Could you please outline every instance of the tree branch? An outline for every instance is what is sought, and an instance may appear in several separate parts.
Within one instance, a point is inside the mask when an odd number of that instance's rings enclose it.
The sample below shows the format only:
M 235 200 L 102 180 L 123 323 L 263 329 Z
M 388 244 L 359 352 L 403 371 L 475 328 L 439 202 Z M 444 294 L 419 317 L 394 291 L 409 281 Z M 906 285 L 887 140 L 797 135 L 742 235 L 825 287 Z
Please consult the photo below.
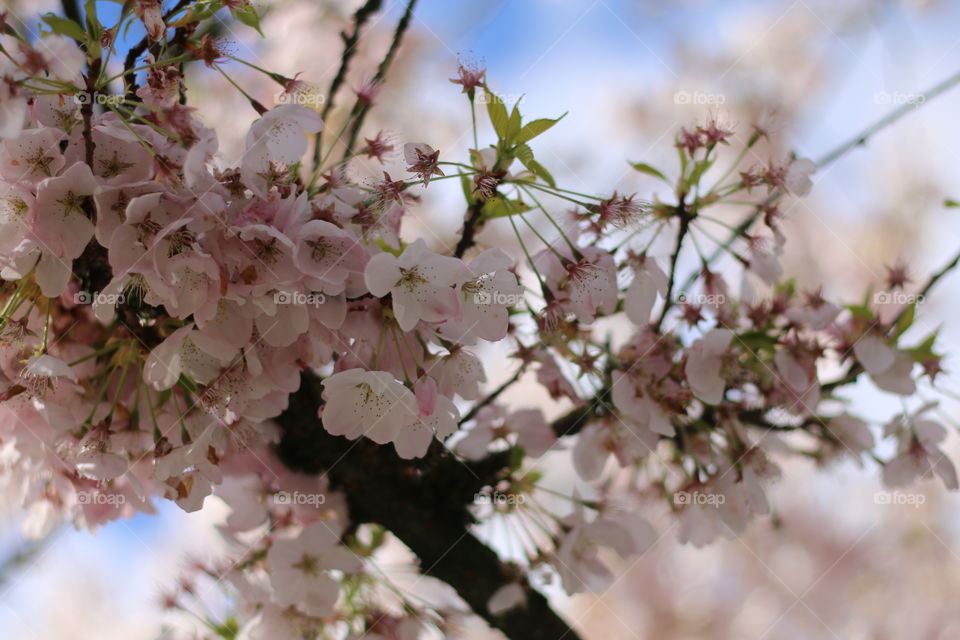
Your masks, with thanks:
M 853 149 L 866 144 L 869 139 L 904 116 L 917 110 L 923 105 L 946 92 L 960 83 L 960 72 L 957 72 L 918 96 L 915 100 L 904 103 L 850 139 L 828 152 L 815 163 L 819 169 L 825 168 Z M 783 195 L 781 191 L 775 189 L 760 206 L 746 218 L 728 235 L 727 239 L 705 259 L 708 265 L 716 261 L 732 244 L 736 239 L 744 234 L 760 216 L 764 206 L 774 203 Z M 687 278 L 680 292 L 686 292 L 696 280 L 700 272 L 696 271 Z
M 678 265 L 679 256 L 683 246 L 683 242 L 689 230 L 691 219 L 691 215 L 687 213 L 683 202 L 681 201 L 678 210 L 680 221 L 676 239 L 675 247 L 670 259 L 670 263 L 667 290 L 667 295 L 661 312 L 655 324 L 655 328 L 659 332 L 661 326 L 666 316 L 673 304 L 674 295 L 673 293 Z
M 469 208 L 465 219 L 462 233 L 453 253 L 454 257 L 462 258 L 466 251 L 475 243 L 475 236 L 480 227 L 483 208 L 483 201 L 477 200 Z
M 351 34 L 342 33 L 341 37 L 344 44 L 344 49 L 338 70 L 329 87 L 327 94 L 327 99 L 321 114 L 322 119 L 325 123 L 334 105 L 334 98 L 346 77 L 348 69 L 356 50 L 362 28 L 372 15 L 380 10 L 382 5 L 382 0 L 368 0 L 353 14 L 353 30 Z M 313 153 L 313 160 L 314 170 L 318 169 L 322 153 L 322 130 L 316 135 Z
M 380 64 L 374 77 L 371 82 L 375 84 L 382 82 L 386 76 L 390 66 L 398 51 L 405 33 L 413 16 L 413 10 L 417 0 L 409 0 L 405 11 L 398 23 L 389 49 Z M 343 156 L 344 160 L 351 155 L 361 128 L 370 107 L 369 103 L 357 100 L 349 117 L 353 119 Z
M 510 567 L 502 562 L 496 553 L 468 531 L 473 519 L 467 508 L 481 489 L 495 480 L 507 464 L 507 452 L 490 456 L 479 462 L 470 463 L 457 460 L 436 442 L 424 458 L 417 460 L 401 460 L 390 447 L 378 445 L 363 438 L 355 442 L 327 434 L 317 416 L 320 399 L 319 380 L 309 371 L 301 377 L 301 389 L 290 397 L 289 407 L 277 420 L 284 433 L 277 450 L 281 460 L 291 469 L 305 473 L 327 475 L 331 487 L 344 492 L 351 517 L 358 523 L 377 523 L 389 530 L 420 558 L 422 573 L 450 584 L 479 616 L 514 640 L 578 640 L 578 635 L 552 609 L 546 599 L 534 589 L 527 588 L 527 605 L 495 617 L 487 609 L 488 600 L 500 588 L 512 581 Z

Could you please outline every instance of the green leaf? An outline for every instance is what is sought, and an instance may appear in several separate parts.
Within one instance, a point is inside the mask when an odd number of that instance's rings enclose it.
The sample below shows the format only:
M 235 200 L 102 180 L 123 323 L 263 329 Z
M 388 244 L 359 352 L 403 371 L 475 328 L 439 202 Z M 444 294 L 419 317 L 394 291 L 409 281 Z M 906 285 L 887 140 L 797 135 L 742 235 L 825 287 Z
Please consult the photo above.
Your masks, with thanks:
M 747 331 L 737 336 L 738 342 L 743 344 L 752 351 L 757 352 L 764 350 L 773 350 L 776 344 L 776 339 L 763 331 L 753 330 Z
M 483 207 L 483 215 L 484 219 L 491 219 L 505 217 L 531 210 L 530 206 L 518 200 L 514 200 L 497 195 L 490 198 L 485 201 Z
M 508 143 L 512 144 L 515 137 L 520 133 L 522 121 L 520 112 L 519 111 L 519 100 L 514 106 L 508 121 L 508 124 L 505 138 Z
M 921 343 L 915 347 L 906 349 L 910 353 L 913 355 L 916 362 L 921 362 L 938 357 L 934 350 L 935 345 L 939 331 L 938 329 Z
M 53 33 L 70 37 L 78 41 L 84 41 L 86 38 L 86 33 L 81 26 L 71 19 L 58 16 L 52 13 L 48 13 L 41 16 L 41 18 L 51 29 Z
M 254 28 L 260 35 L 262 38 L 264 35 L 260 26 L 260 19 L 253 5 L 246 5 L 232 10 L 234 16 L 238 21 L 247 26 Z
M 912 326 L 916 315 L 917 303 L 913 302 L 907 307 L 903 311 L 895 327 L 893 337 L 898 338 Z
M 526 167 L 545 182 L 552 187 L 556 187 L 556 182 L 551 173 L 536 160 L 532 160 L 527 164 L 525 165 Z
M 526 143 L 517 145 L 514 150 L 514 155 L 527 169 L 552 187 L 556 186 L 555 180 L 549 171 L 534 159 L 533 151 Z
M 701 178 L 713 164 L 713 160 L 700 160 L 695 165 L 692 171 L 688 182 L 691 187 L 698 184 Z
M 847 305 L 847 308 L 855 319 L 871 321 L 874 317 L 874 313 L 867 305 Z
M 503 100 L 485 88 L 485 97 L 488 115 L 499 139 L 505 140 L 507 136 L 509 120 Z
M 221 2 L 199 2 L 190 6 L 180 18 L 167 25 L 172 28 L 178 28 L 213 17 L 222 7 Z M 236 19 L 240 20 L 239 15 Z M 259 18 L 257 18 L 258 22 L 259 25 Z
M 952 199 L 945 199 L 943 204 L 945 207 L 952 208 L 960 207 L 960 202 L 957 201 Z
M 89 37 L 87 43 L 87 49 L 88 57 L 92 60 L 101 57 L 102 52 L 101 37 L 103 33 L 103 28 L 98 19 L 95 0 L 84 0 L 87 28 L 89 32 Z
M 661 172 L 652 166 L 642 162 L 631 162 L 629 166 L 642 173 L 656 177 L 669 184 L 667 177 Z
M 526 166 L 529 162 L 534 161 L 534 155 L 532 149 L 526 144 L 521 143 L 515 147 L 514 152 L 515 157 L 521 161 Z
M 96 4 L 96 0 L 85 0 L 84 5 L 87 25 L 93 37 L 99 38 L 102 32 L 102 26 L 99 21 L 97 14 Z
M 547 131 L 567 115 L 565 114 L 558 119 L 546 119 L 546 118 L 534 120 L 524 125 L 512 142 L 521 143 L 525 143 Z
M 474 203 L 475 199 L 473 195 L 473 186 L 472 182 L 468 176 L 461 172 L 460 175 L 460 181 L 462 190 L 465 198 L 468 205 L 472 205 Z

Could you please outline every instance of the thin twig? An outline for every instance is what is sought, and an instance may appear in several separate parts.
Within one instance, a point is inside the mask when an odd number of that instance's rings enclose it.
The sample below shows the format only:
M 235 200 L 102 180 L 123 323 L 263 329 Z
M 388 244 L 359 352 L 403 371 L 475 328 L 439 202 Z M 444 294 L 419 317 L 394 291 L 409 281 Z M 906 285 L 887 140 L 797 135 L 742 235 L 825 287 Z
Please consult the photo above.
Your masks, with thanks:
M 356 52 L 361 30 L 370 17 L 381 9 L 382 0 L 368 0 L 353 14 L 353 29 L 352 34 L 340 33 L 344 44 L 344 50 L 341 56 L 340 65 L 328 89 L 326 102 L 321 113 L 322 118 L 325 123 L 334 105 L 334 98 L 345 79 L 351 60 Z M 314 170 L 319 168 L 322 146 L 322 131 L 316 135 L 313 156 Z
M 816 162 L 817 167 L 821 169 L 831 164 L 850 151 L 865 144 L 872 137 L 882 130 L 960 83 L 960 72 L 956 72 L 916 98 L 918 99 L 903 104 L 852 138 L 827 153 Z M 716 261 L 732 244 L 736 239 L 744 234 L 760 216 L 764 208 L 779 199 L 784 194 L 779 190 L 775 190 L 757 207 L 754 212 L 740 223 L 721 246 L 717 247 L 706 260 L 708 265 Z M 699 276 L 701 271 L 694 271 L 686 280 L 680 292 L 686 292 Z
M 461 426 L 473 419 L 480 410 L 494 401 L 511 386 L 516 383 L 526 370 L 526 363 L 524 363 L 514 374 L 511 378 L 504 382 L 482 399 L 475 404 L 459 422 Z
M 378 67 L 377 71 L 371 82 L 371 86 L 375 86 L 383 81 L 389 68 L 399 49 L 404 35 L 413 16 L 413 10 L 417 0 L 409 0 L 405 11 L 397 25 L 390 48 Z M 353 108 L 351 115 L 352 123 L 348 140 L 345 147 L 343 158 L 347 158 L 351 155 L 364 120 L 370 108 L 370 104 L 358 99 Z

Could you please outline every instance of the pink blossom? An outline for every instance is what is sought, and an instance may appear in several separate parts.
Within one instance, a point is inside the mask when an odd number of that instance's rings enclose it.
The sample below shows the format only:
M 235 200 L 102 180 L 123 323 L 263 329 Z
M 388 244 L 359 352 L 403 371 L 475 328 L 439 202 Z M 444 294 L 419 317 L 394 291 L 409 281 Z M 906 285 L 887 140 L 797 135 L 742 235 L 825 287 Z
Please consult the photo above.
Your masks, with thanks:
M 458 320 L 462 312 L 453 286 L 462 278 L 466 268 L 460 260 L 439 255 L 430 251 L 421 238 L 406 248 L 398 258 L 385 252 L 373 256 L 368 263 L 365 272 L 365 282 L 372 295 L 381 297 L 391 294 L 393 310 L 400 328 L 404 331 L 409 331 L 421 320 L 432 323 L 437 323 L 449 319 Z

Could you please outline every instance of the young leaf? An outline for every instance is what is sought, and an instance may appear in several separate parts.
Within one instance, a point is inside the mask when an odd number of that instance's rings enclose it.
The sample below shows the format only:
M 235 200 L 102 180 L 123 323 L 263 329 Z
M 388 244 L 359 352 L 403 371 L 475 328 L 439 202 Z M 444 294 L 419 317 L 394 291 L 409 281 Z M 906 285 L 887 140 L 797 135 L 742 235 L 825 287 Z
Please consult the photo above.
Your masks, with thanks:
M 898 338 L 910 328 L 914 322 L 918 303 L 914 302 L 907 306 L 902 313 L 896 325 L 893 335 L 894 337 Z
M 642 173 L 656 177 L 669 184 L 668 180 L 664 174 L 652 166 L 642 162 L 631 162 L 629 166 Z
M 460 181 L 462 190 L 468 205 L 472 205 L 474 203 L 475 199 L 473 195 L 473 187 L 472 182 L 468 176 L 461 172 L 460 174 Z
M 81 26 L 71 19 L 58 16 L 52 13 L 48 13 L 41 16 L 41 18 L 51 29 L 53 33 L 66 36 L 78 41 L 83 41 L 87 38 L 84 30 Z
M 565 114 L 558 119 L 539 119 L 531 121 L 522 127 L 516 137 L 513 141 L 517 143 L 525 143 L 529 141 L 548 130 L 563 118 Z
M 516 146 L 513 152 L 516 158 L 518 159 L 526 166 L 529 162 L 534 161 L 534 155 L 532 150 L 527 144 L 521 143 Z
M 240 22 L 245 25 L 253 28 L 258 32 L 261 37 L 265 37 L 260 26 L 260 19 L 253 5 L 248 4 L 233 10 L 234 17 Z
M 556 187 L 556 181 L 548 170 L 535 160 L 531 160 L 526 166 L 531 171 L 546 182 L 546 183 L 552 187 Z
M 516 136 L 520 133 L 522 121 L 520 112 L 519 111 L 519 100 L 514 106 L 508 121 L 508 124 L 505 138 L 508 143 L 512 144 Z
M 499 139 L 506 139 L 508 130 L 508 124 L 509 120 L 506 108 L 502 100 L 490 91 L 485 89 L 485 96 L 488 115 Z
M 504 217 L 530 210 L 530 206 L 517 200 L 513 200 L 498 195 L 490 198 L 484 202 L 483 211 L 483 215 L 484 219 L 490 219 Z

